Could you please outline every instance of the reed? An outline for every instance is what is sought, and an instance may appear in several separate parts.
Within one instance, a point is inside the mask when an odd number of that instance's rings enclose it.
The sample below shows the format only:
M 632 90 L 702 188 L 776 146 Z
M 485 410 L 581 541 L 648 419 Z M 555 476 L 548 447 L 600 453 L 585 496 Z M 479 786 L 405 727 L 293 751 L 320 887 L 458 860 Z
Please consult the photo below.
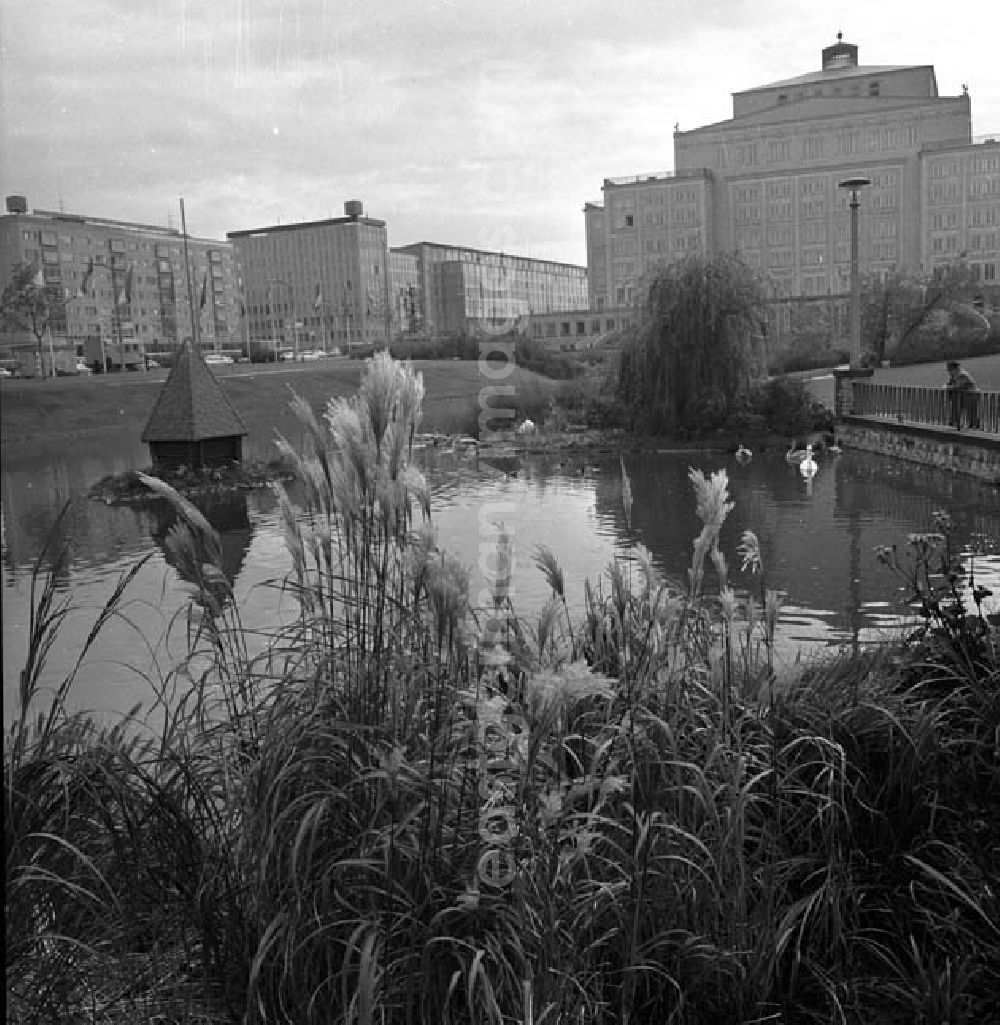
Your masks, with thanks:
M 44 656 L 67 609 L 52 573 L 38 576 L 32 646 L 23 680 L 22 711 L 5 739 L 7 997 L 9 1020 L 343 1023 L 662 1023 L 986 1021 L 1000 986 L 998 687 L 995 629 L 977 604 L 960 622 L 940 605 L 920 644 L 798 666 L 779 681 L 771 651 L 781 598 L 768 588 L 756 538 L 745 535 L 737 552 L 760 584 L 754 598 L 736 596 L 718 538 L 731 506 L 725 473 L 689 478 L 701 525 L 687 581 L 666 581 L 637 544 L 586 587 L 583 619 L 573 622 L 556 553 L 536 553 L 554 598 L 533 623 L 516 617 L 503 571 L 484 611 L 471 607 L 466 571 L 435 543 L 424 484 L 409 458 L 420 416 L 421 380 L 412 370 L 381 356 L 371 360 L 357 397 L 332 403 L 321 420 L 295 402 L 305 444 L 282 443 L 299 485 L 280 494 L 299 618 L 261 643 L 243 630 L 208 524 L 166 488 L 181 520 L 170 540 L 177 569 L 192 588 L 189 660 L 160 690 L 185 686 L 157 731 L 133 719 L 110 728 L 66 710 L 67 677 L 40 720 L 26 712 L 46 679 Z M 501 674 L 476 646 L 479 624 L 490 618 L 507 660 Z M 129 579 L 124 578 L 92 631 L 120 613 Z M 497 565 L 510 566 L 511 539 L 500 529 Z

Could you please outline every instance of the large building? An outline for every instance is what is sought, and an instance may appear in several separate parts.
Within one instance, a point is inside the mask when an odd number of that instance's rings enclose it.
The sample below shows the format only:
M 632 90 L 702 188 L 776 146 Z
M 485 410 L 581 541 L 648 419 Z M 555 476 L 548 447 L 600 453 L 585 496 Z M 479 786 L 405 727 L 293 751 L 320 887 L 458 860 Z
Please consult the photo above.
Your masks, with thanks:
M 483 329 L 490 333 L 510 330 L 525 333 L 530 319 L 535 315 L 588 309 L 587 269 L 578 265 L 429 242 L 420 242 L 393 248 L 391 266 L 394 307 L 405 311 L 415 305 L 404 301 L 407 296 L 415 296 L 422 330 L 432 336 L 470 334 Z
M 348 349 L 385 345 L 390 336 L 391 318 L 386 222 L 365 216 L 362 203 L 353 200 L 345 203 L 345 217 L 229 232 L 227 236 L 234 248 L 242 277 L 249 349 L 284 351 Z
M 732 119 L 674 134 L 675 171 L 604 180 L 603 203 L 589 203 L 584 207 L 591 303 L 595 310 L 620 306 L 636 297 L 642 276 L 654 265 L 693 253 L 710 254 L 734 250 L 767 274 L 776 299 L 843 297 L 849 291 L 850 250 L 848 194 L 838 183 L 853 176 L 871 180 L 860 196 L 860 255 L 862 270 L 884 275 L 900 266 L 929 272 L 937 264 L 964 258 L 978 277 L 995 283 L 1000 251 L 1000 139 L 973 144 L 970 95 L 940 96 L 933 66 L 858 65 L 858 47 L 839 41 L 823 50 L 821 70 L 733 94 Z
M 8 284 L 18 264 L 38 265 L 55 309 L 46 346 L 58 369 L 72 369 L 79 358 L 98 370 L 136 369 L 158 354 L 175 351 L 184 340 L 195 336 L 195 321 L 202 349 L 238 349 L 240 345 L 239 285 L 231 247 L 224 242 L 189 237 L 190 278 L 184 268 L 184 239 L 179 231 L 169 228 L 45 210 L 28 211 L 25 197 L 13 196 L 7 198 L 7 213 L 0 218 L 0 289 Z M 26 333 L 6 333 L 0 337 L 0 345 L 19 362 L 24 373 L 37 372 L 36 340 Z

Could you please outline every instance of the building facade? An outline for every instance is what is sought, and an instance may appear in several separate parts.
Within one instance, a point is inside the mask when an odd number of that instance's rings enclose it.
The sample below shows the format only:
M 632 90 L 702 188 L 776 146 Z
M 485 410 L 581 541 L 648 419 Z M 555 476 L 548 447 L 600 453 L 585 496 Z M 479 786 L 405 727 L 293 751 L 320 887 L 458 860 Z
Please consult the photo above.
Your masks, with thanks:
M 7 198 L 7 213 L 0 218 L 0 288 L 8 285 L 14 267 L 21 263 L 36 264 L 53 299 L 50 352 L 58 369 L 71 369 L 80 358 L 95 370 L 139 369 L 158 355 L 174 353 L 185 339 L 199 338 L 202 349 L 238 349 L 240 340 L 239 284 L 230 244 L 201 238 L 188 238 L 189 272 L 185 270 L 183 234 L 170 228 L 43 210 L 28 211 L 24 197 Z M 34 372 L 36 341 L 29 336 L 7 333 L 0 342 L 12 357 L 20 354 L 24 372 Z
M 576 265 L 429 242 L 421 242 L 393 248 L 391 292 L 396 303 L 416 289 L 423 332 L 428 336 L 471 334 L 482 329 L 490 333 L 513 331 L 523 334 L 532 315 L 584 309 L 588 306 L 587 269 Z
M 847 299 L 850 276 L 849 194 L 838 183 L 859 176 L 871 181 L 860 193 L 859 245 L 862 271 L 884 276 L 897 267 L 929 272 L 939 264 L 964 258 L 983 279 L 994 282 L 1000 252 L 1000 148 L 994 140 L 973 144 L 970 98 L 966 89 L 958 96 L 940 96 L 933 66 L 859 66 L 857 46 L 839 41 L 823 50 L 821 70 L 733 94 L 732 119 L 674 134 L 675 173 L 604 180 L 603 203 L 585 205 L 589 281 L 594 308 L 617 305 L 636 295 L 643 275 L 659 262 L 689 255 L 738 251 L 748 263 L 765 271 L 775 299 Z
M 247 346 L 250 351 L 352 350 L 357 347 L 381 347 L 388 343 L 392 326 L 386 222 L 365 216 L 360 201 L 347 201 L 344 217 L 226 233 L 234 248 L 241 277 L 246 315 Z

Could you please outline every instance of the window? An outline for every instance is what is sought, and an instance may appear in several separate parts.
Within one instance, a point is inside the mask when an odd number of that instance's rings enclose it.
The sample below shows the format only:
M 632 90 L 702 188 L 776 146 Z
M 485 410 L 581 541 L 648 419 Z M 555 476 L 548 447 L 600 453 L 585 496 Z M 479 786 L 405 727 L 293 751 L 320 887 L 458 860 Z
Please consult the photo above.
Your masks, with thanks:
M 634 226 L 634 216 L 630 214 L 626 214 L 624 217 L 624 227 L 630 228 Z
M 824 140 L 822 136 L 817 136 L 806 138 L 803 143 L 803 154 L 806 159 L 821 157 L 823 154 L 824 144 Z
M 876 81 L 869 82 L 868 93 L 870 97 L 876 97 L 880 95 L 880 83 Z

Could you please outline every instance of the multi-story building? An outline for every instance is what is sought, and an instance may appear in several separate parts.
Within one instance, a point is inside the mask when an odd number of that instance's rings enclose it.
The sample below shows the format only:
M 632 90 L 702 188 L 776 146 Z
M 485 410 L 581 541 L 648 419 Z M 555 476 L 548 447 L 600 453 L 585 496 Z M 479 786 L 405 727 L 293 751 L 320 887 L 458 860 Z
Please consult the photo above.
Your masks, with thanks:
M 1000 264 L 1000 135 L 976 145 L 942 145 L 922 153 L 922 210 L 923 214 L 921 263 L 926 270 L 959 259 L 965 260 L 976 278 L 993 287 L 1000 286 L 998 271 Z
M 392 273 L 400 274 L 390 283 L 394 301 L 415 288 L 421 302 L 422 327 L 428 335 L 457 335 L 485 328 L 491 332 L 506 330 L 524 332 L 532 315 L 584 309 L 588 306 L 587 269 L 576 265 L 429 242 L 421 242 L 393 248 Z
M 849 290 L 850 260 L 849 194 L 838 183 L 854 176 L 871 180 L 861 193 L 860 250 L 862 270 L 882 275 L 899 266 L 928 271 L 941 262 L 965 258 L 980 277 L 993 282 L 1000 257 L 1000 147 L 993 140 L 973 145 L 970 98 L 966 89 L 958 96 L 940 96 L 933 66 L 859 66 L 857 46 L 839 41 L 823 50 L 821 70 L 733 94 L 732 119 L 674 134 L 675 172 L 605 180 L 603 204 L 588 203 L 584 208 L 591 301 L 595 309 L 619 306 L 635 297 L 643 274 L 653 265 L 695 253 L 740 252 L 747 262 L 766 271 L 776 299 L 845 298 Z
M 355 346 L 381 346 L 389 341 L 392 319 L 386 222 L 365 216 L 362 203 L 353 200 L 345 203 L 345 217 L 228 232 L 241 273 L 246 316 L 247 343 L 251 351 L 269 348 L 284 350 L 351 348 Z
M 240 344 L 239 286 L 231 246 L 224 242 L 198 238 L 188 238 L 189 273 L 185 271 L 183 235 L 174 229 L 47 210 L 28 211 L 25 197 L 7 197 L 7 214 L 0 218 L 0 289 L 10 282 L 13 269 L 20 263 L 37 265 L 52 296 L 54 312 L 49 327 L 52 354 L 57 367 L 72 368 L 79 357 L 99 371 L 141 367 L 158 354 L 175 350 L 183 340 L 197 336 L 203 349 L 238 349 Z M 12 354 L 21 354 L 25 372 L 32 372 L 36 341 L 26 335 L 8 332 L 0 341 Z

